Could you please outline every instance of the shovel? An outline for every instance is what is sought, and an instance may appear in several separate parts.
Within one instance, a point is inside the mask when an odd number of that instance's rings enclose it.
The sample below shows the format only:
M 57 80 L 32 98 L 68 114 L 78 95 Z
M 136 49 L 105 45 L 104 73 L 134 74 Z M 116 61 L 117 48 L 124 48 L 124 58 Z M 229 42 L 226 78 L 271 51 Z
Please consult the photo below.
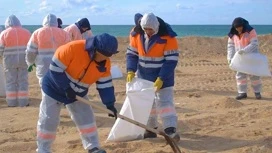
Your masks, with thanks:
M 133 124 L 143 128 L 149 131 L 163 136 L 167 142 L 171 147 L 174 153 L 182 153 L 177 144 L 173 139 L 163 132 L 152 128 L 150 128 L 145 125 L 141 123 L 124 116 L 119 114 L 117 114 L 117 117 L 122 119 Z M 106 113 L 114 115 L 113 112 L 107 109 L 89 101 L 79 96 L 76 96 L 76 99 L 79 100 L 79 101 L 92 106 L 92 107 L 102 111 Z

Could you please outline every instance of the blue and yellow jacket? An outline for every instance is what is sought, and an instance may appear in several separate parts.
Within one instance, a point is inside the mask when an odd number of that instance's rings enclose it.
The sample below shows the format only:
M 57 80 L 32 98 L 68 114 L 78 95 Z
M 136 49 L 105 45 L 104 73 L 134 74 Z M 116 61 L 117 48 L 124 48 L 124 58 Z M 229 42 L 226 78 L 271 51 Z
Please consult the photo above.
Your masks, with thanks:
M 56 51 L 53 58 L 48 71 L 44 78 L 42 86 L 42 90 L 49 96 L 61 102 L 66 103 L 70 103 L 69 99 L 66 98 L 65 94 L 65 90 L 71 87 L 78 95 L 82 97 L 87 95 L 89 86 L 95 83 L 100 96 L 103 103 L 107 106 L 113 105 L 115 101 L 114 90 L 110 70 L 111 67 L 109 58 L 105 61 L 103 65 L 99 64 L 94 61 L 91 61 L 89 54 L 85 49 L 86 40 L 76 40 L 59 47 Z
M 174 71 L 178 61 L 178 55 L 179 57 L 177 39 L 169 35 L 165 35 L 161 36 L 157 34 L 150 37 L 147 50 L 145 50 L 145 38 L 144 33 L 140 32 L 138 33 L 132 32 L 130 36 L 130 44 L 127 50 L 126 58 L 127 62 L 127 71 L 137 72 L 138 77 L 154 82 L 158 76 L 163 80 L 163 84 L 162 88 L 169 87 L 174 85 Z

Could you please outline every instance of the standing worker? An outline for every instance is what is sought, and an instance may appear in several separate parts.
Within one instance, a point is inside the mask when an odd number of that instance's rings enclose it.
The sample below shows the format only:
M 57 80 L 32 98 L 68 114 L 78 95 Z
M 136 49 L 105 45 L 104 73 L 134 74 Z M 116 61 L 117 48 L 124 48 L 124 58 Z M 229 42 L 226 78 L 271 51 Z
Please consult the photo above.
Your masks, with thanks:
M 143 15 L 140 22 L 140 26 L 136 25 L 136 26 L 132 31 L 130 37 L 130 43 L 127 52 L 126 56 L 127 60 L 127 82 L 131 82 L 136 75 L 140 78 L 154 82 L 154 86 L 157 90 L 155 98 L 155 102 L 152 109 L 148 122 L 148 126 L 152 128 L 158 128 L 157 114 L 162 120 L 163 129 L 165 133 L 177 141 L 179 141 L 180 137 L 176 131 L 177 125 L 177 116 L 173 100 L 174 73 L 178 60 L 179 53 L 178 52 L 178 46 L 177 39 L 169 35 L 167 27 L 164 25 L 160 25 L 157 17 L 152 13 L 148 13 Z M 147 131 L 146 131 L 143 138 L 153 138 L 157 137 L 157 134 Z
M 84 40 L 79 40 L 68 43 L 58 48 L 52 60 L 48 73 L 46 74 L 42 83 L 42 101 L 40 105 L 40 111 L 37 132 L 38 153 L 47 153 L 51 151 L 51 145 L 56 137 L 56 133 L 60 118 L 61 103 L 64 103 L 77 127 L 81 137 L 84 149 L 88 150 L 88 153 L 106 153 L 106 151 L 100 148 L 97 129 L 92 108 L 86 104 L 76 100 L 76 95 L 83 97 L 88 100 L 88 88 L 94 83 L 96 83 L 96 87 L 98 91 L 103 104 L 117 116 L 117 111 L 114 105 L 115 101 L 114 89 L 110 72 L 111 66 L 109 57 L 118 52 L 117 51 L 118 45 L 117 40 L 115 37 L 108 34 L 103 34 Z
M 230 64 L 233 57 L 236 52 L 240 54 L 246 54 L 254 52 L 259 52 L 258 45 L 258 41 L 256 32 L 254 28 L 250 26 L 248 21 L 243 18 L 239 17 L 238 17 L 233 20 L 233 21 L 231 29 L 228 35 L 229 36 L 228 41 L 227 59 L 229 64 Z M 250 78 L 252 87 L 254 91 L 256 99 L 261 99 L 261 92 L 262 84 L 260 76 L 250 75 L 241 72 L 237 72 L 236 75 L 236 80 L 237 84 L 238 94 L 236 97 L 237 100 L 239 100 L 247 98 L 247 81 L 248 77 Z
M 0 56 L 3 56 L 3 64 L 5 73 L 6 87 L 6 100 L 9 107 L 21 106 L 21 107 L 29 105 L 28 96 L 28 76 L 27 65 L 25 59 L 25 51 L 29 38 L 30 40 L 31 33 L 26 29 L 22 27 L 20 22 L 18 18 L 14 15 L 10 15 L 5 22 L 5 29 L 0 35 Z
M 84 33 L 88 31 L 89 31 L 88 33 L 92 34 L 91 29 L 91 27 L 88 19 L 86 18 L 81 18 L 83 19 L 79 19 L 76 23 L 72 24 L 65 28 L 63 29 L 68 32 L 72 41 L 76 40 L 80 40 L 84 39 L 83 34 Z
M 52 14 L 47 14 L 49 15 L 46 15 L 43 21 L 43 27 L 40 28 L 33 32 L 33 33 L 28 43 L 28 45 L 26 51 L 26 61 L 29 67 L 28 69 L 30 73 L 33 69 L 33 66 L 37 66 L 36 71 L 36 75 L 39 80 L 40 87 L 42 84 L 42 80 L 44 76 L 48 70 L 52 58 L 55 52 L 58 47 L 67 43 L 71 40 L 67 32 L 60 28 L 58 28 L 58 24 L 56 16 Z

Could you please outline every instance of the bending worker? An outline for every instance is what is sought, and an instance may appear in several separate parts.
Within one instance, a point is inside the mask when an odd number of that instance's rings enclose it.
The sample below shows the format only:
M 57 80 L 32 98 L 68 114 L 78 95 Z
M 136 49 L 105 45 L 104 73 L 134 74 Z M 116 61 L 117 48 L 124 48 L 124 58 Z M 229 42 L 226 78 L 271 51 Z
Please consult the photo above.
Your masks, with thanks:
M 70 42 L 58 48 L 52 60 L 48 73 L 45 75 L 42 86 L 42 97 L 37 132 L 38 153 L 45 153 L 50 152 L 51 145 L 56 136 L 56 132 L 59 121 L 61 107 L 61 103 L 64 103 L 77 127 L 81 137 L 84 149 L 88 150 L 88 153 L 105 153 L 105 150 L 101 149 L 100 147 L 95 119 L 92 108 L 87 104 L 76 101 L 76 95 L 83 97 L 87 99 L 88 88 L 94 83 L 95 83 L 101 99 L 104 105 L 116 115 L 117 111 L 114 105 L 115 101 L 114 88 L 112 83 L 111 72 L 110 74 L 111 65 L 109 57 L 116 53 L 117 53 L 118 44 L 116 38 L 106 33 L 89 38 L 86 40 L 79 40 Z

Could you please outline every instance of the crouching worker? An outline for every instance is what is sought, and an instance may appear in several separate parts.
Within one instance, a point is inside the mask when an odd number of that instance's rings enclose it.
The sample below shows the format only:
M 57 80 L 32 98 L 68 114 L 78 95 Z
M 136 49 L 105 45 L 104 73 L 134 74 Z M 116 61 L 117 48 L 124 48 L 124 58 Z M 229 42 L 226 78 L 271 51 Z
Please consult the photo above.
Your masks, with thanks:
M 83 97 L 87 99 L 88 88 L 94 83 L 95 83 L 103 104 L 117 116 L 117 111 L 114 105 L 115 101 L 114 89 L 110 71 L 111 66 L 109 57 L 116 53 L 117 53 L 118 43 L 116 38 L 108 34 L 102 34 L 90 38 L 86 40 L 79 40 L 73 41 L 62 46 L 57 49 L 50 65 L 49 70 L 46 74 L 42 83 L 42 100 L 40 106 L 39 118 L 37 128 L 37 137 L 38 153 L 46 153 L 51 152 L 51 145 L 56 136 L 56 131 L 58 126 L 61 107 L 63 102 L 70 113 L 72 119 L 76 125 L 80 134 L 84 148 L 90 153 L 106 153 L 106 151 L 100 148 L 97 129 L 92 108 L 88 105 L 76 100 L 76 95 Z

